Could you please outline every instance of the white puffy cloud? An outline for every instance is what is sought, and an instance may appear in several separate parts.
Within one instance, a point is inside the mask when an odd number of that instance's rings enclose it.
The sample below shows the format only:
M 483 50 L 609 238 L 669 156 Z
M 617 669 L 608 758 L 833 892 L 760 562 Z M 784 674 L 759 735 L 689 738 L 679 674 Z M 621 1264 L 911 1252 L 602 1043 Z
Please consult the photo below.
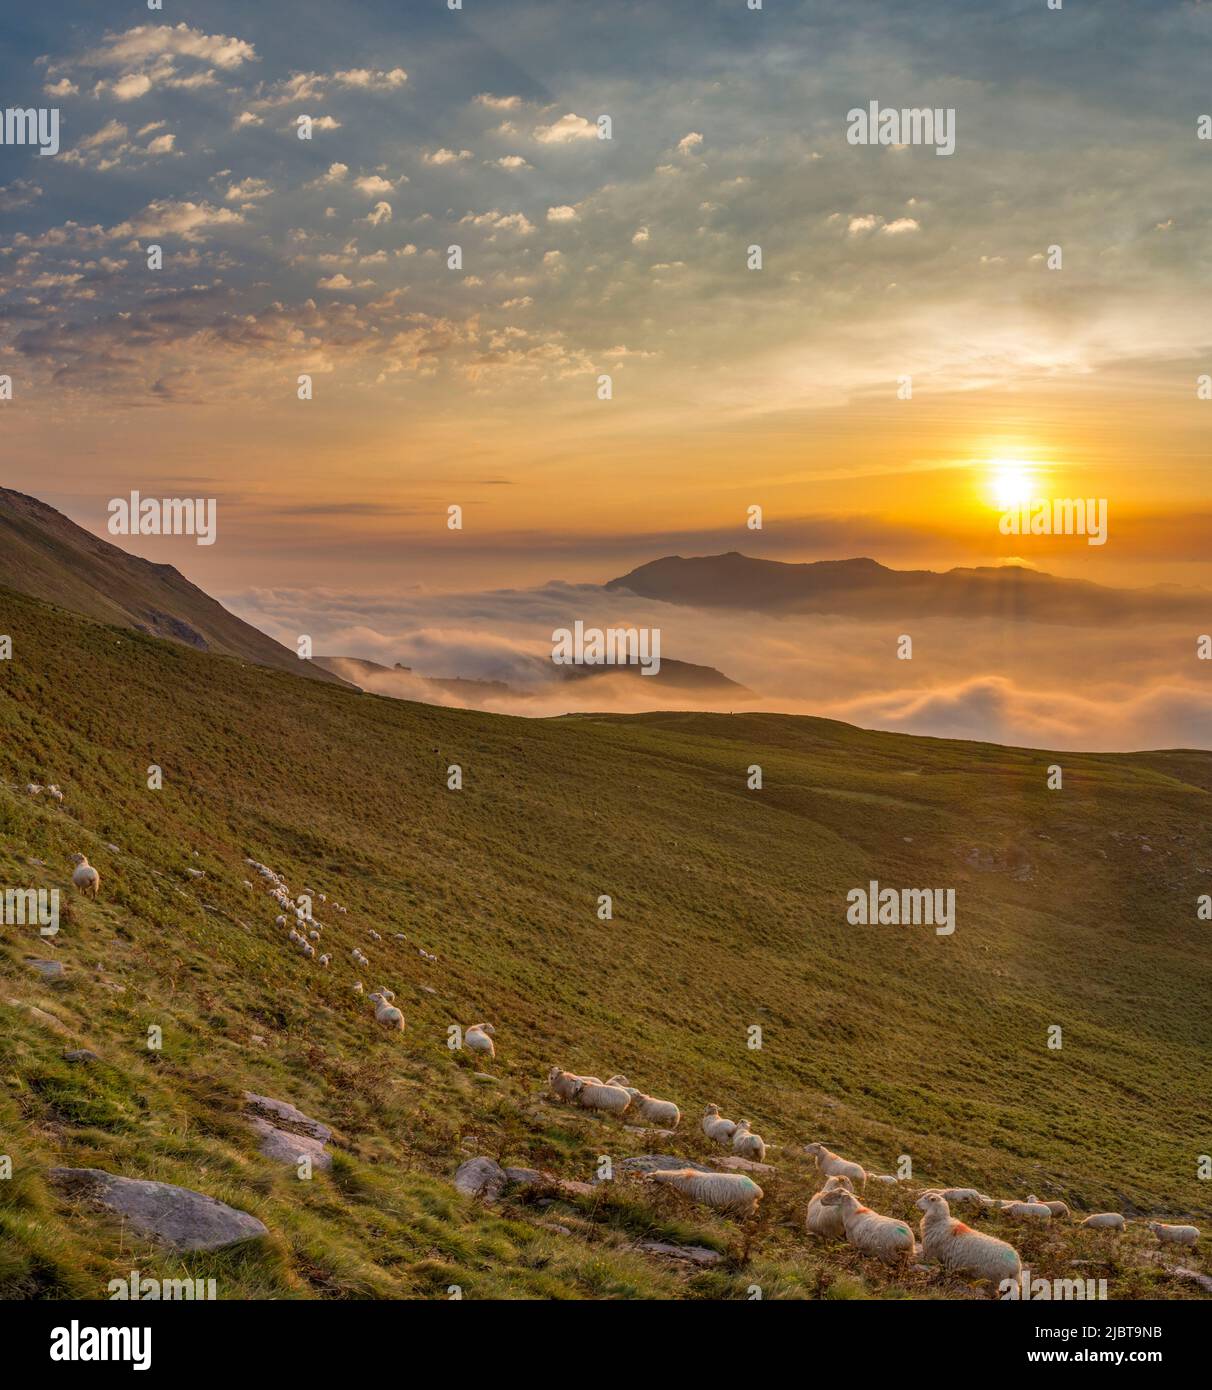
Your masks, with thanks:
M 536 127 L 533 133 L 535 139 L 542 143 L 565 143 L 585 139 L 598 138 L 596 125 L 573 113 L 568 113 L 549 125 Z

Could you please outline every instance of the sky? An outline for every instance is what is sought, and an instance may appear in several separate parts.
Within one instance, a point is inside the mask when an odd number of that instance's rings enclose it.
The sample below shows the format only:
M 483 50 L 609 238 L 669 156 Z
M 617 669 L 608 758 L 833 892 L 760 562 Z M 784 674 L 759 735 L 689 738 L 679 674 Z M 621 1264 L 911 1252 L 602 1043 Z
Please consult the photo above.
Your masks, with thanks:
M 1196 384 L 1212 367 L 1210 141 L 1196 138 L 1208 98 L 1212 5 L 1198 1 L 914 0 L 842 5 L 806 0 L 613 0 L 607 5 L 528 0 L 362 0 L 100 6 L 68 0 L 6 14 L 0 65 L 5 107 L 54 106 L 62 118 L 59 154 L 0 145 L 0 370 L 14 381 L 3 411 L 0 474 L 103 535 L 109 500 L 129 494 L 216 498 L 219 540 L 123 540 L 273 625 L 266 594 L 362 595 L 366 612 L 403 596 L 598 584 L 662 554 L 747 553 L 795 561 L 868 555 L 899 568 L 1018 562 L 1111 585 L 1208 583 L 1208 402 Z M 1106 498 L 1108 541 L 1001 535 L 998 514 L 1016 496 Z M 851 145 L 847 113 L 870 104 L 954 110 L 954 154 L 922 144 Z

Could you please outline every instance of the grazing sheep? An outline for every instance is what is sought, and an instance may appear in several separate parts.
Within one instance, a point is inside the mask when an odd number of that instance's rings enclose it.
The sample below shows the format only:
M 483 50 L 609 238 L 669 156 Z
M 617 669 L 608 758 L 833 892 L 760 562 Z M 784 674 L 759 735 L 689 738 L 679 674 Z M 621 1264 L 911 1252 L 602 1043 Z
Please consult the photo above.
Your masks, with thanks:
M 836 1207 L 823 1207 L 820 1200 L 828 1193 L 839 1189 L 852 1190 L 851 1180 L 845 1176 L 827 1177 L 822 1188 L 810 1198 L 807 1210 L 805 1223 L 808 1233 L 826 1238 L 841 1239 L 845 1237 L 845 1230 L 842 1212 Z
M 620 1083 L 632 1098 L 631 1114 L 654 1127 L 675 1130 L 680 1120 L 680 1112 L 675 1103 L 649 1096 L 626 1084 Z M 613 1081 L 606 1084 L 617 1084 Z
M 100 883 L 100 876 L 97 870 L 90 865 L 86 857 L 81 853 L 75 853 L 70 858 L 75 867 L 72 874 L 72 881 L 75 886 L 96 900 Z
M 690 1199 L 719 1211 L 746 1217 L 756 1214 L 757 1208 L 764 1195 L 761 1187 L 745 1174 L 721 1173 L 710 1174 L 687 1168 L 676 1170 L 657 1170 L 646 1175 L 647 1180 L 669 1185 Z
M 326 953 L 319 956 L 318 963 L 321 967 L 327 968 L 330 966 L 332 958 L 330 954 Z
M 490 1056 L 495 1057 L 495 1047 L 492 1040 L 495 1030 L 492 1024 L 485 1023 L 479 1023 L 469 1026 L 464 1033 L 464 1043 L 467 1048 L 476 1052 L 486 1053 Z
M 621 1087 L 602 1084 L 593 1084 L 582 1081 L 581 1089 L 576 1094 L 576 1103 L 584 1108 L 596 1110 L 611 1114 L 620 1115 L 628 1109 L 631 1103 L 631 1097 L 627 1090 Z
M 1046 1222 L 1050 1221 L 1052 1217 L 1052 1212 L 1048 1206 L 1037 1201 L 1010 1201 L 1000 1205 L 999 1209 L 1003 1214 L 1015 1220 Z
M 316 953 L 314 947 L 305 938 L 300 938 L 298 943 L 300 951 L 308 958 L 314 958 Z
M 925 1192 L 917 1199 L 916 1206 L 924 1213 L 920 1223 L 923 1254 L 927 1260 L 936 1262 L 949 1271 L 989 1281 L 996 1289 L 1004 1279 L 1018 1279 L 1021 1269 L 1021 1258 L 1011 1245 L 986 1233 L 976 1231 L 951 1216 L 947 1200 L 939 1192 Z
M 388 1029 L 399 1031 L 404 1030 L 404 1020 L 402 1012 L 389 1003 L 384 997 L 382 992 L 377 991 L 366 997 L 376 1003 L 375 1012 L 376 1021 Z
M 563 1070 L 557 1066 L 553 1066 L 549 1071 L 548 1086 L 551 1094 L 562 1101 L 574 1101 L 585 1084 L 583 1079 L 575 1074 Z
M 31 782 L 27 784 L 26 791 L 29 795 L 39 795 L 44 789 L 42 785 Z
M 280 928 L 287 926 L 287 919 L 284 915 L 280 915 L 275 918 L 275 925 Z
M 356 981 L 352 987 L 354 994 L 362 994 L 364 990 L 363 985 L 361 981 Z
M 1038 1203 L 1048 1207 L 1054 1219 L 1069 1218 L 1071 1214 L 1069 1207 L 1063 1201 L 1055 1200 L 1042 1200 L 1031 1194 L 1026 1201 L 1030 1203 Z
M 608 1080 L 603 1084 L 619 1086 L 627 1089 L 630 1085 L 629 1079 L 621 1074 L 617 1074 L 607 1079 Z
M 381 934 L 374 929 L 370 929 L 369 934 L 372 939 L 377 942 L 382 940 Z
M 1079 1223 L 1079 1228 L 1100 1229 L 1110 1229 L 1122 1232 L 1125 1228 L 1125 1219 L 1121 1214 L 1108 1212 L 1091 1214 Z
M 732 1137 L 732 1147 L 735 1153 L 751 1160 L 762 1162 L 765 1156 L 765 1144 L 761 1136 L 751 1131 L 748 1121 L 744 1119 L 738 1122 Z
M 736 1123 L 720 1115 L 718 1104 L 708 1104 L 705 1108 L 701 1123 L 704 1134 L 710 1139 L 722 1146 L 728 1146 L 736 1129 Z
M 49 795 L 58 802 L 64 801 L 64 795 L 58 786 L 54 784 L 50 784 L 46 789 Z
M 823 1143 L 817 1142 L 803 1146 L 805 1151 L 815 1157 L 818 1169 L 827 1176 L 843 1176 L 848 1177 L 859 1186 L 860 1191 L 864 1189 L 867 1179 L 867 1173 L 860 1164 L 846 1160 L 830 1150 Z
M 1154 1233 L 1162 1244 L 1174 1244 L 1187 1247 L 1194 1247 L 1199 1239 L 1201 1233 L 1197 1227 L 1189 1225 L 1176 1225 L 1152 1221 L 1147 1223 L 1148 1229 Z
M 820 1205 L 825 1208 L 840 1207 L 847 1241 L 862 1252 L 876 1257 L 891 1265 L 907 1265 L 914 1255 L 915 1241 L 911 1229 L 901 1220 L 881 1215 L 864 1206 L 852 1192 L 839 1189 L 823 1194 Z
M 351 952 L 351 959 L 357 964 L 365 966 L 369 964 L 369 960 L 356 946 Z

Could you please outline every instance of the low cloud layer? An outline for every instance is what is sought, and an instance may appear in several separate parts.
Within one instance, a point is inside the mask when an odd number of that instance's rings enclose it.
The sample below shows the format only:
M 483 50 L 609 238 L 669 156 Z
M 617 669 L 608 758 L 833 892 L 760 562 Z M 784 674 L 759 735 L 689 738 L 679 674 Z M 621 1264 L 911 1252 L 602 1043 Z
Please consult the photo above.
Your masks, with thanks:
M 942 618 L 912 623 L 913 660 L 897 659 L 898 626 L 808 615 L 774 619 L 753 613 L 708 611 L 640 599 L 588 585 L 551 583 L 540 588 L 476 593 L 360 596 L 329 591 L 253 590 L 224 596 L 234 611 L 292 647 L 306 633 L 317 653 L 356 657 L 413 670 L 376 679 L 378 693 L 525 715 L 552 715 L 587 709 L 627 712 L 667 708 L 755 709 L 834 718 L 871 728 L 1041 748 L 1119 751 L 1176 747 L 1212 747 L 1211 663 L 1196 660 L 1196 633 L 1185 623 L 1116 631 L 1024 623 L 983 624 Z M 581 683 L 559 682 L 549 663 L 552 631 L 580 620 L 590 625 L 659 627 L 662 658 L 714 667 L 753 694 L 689 692 L 643 678 L 608 676 Z M 477 698 L 471 692 L 437 691 L 421 678 L 460 678 L 504 682 L 518 693 Z

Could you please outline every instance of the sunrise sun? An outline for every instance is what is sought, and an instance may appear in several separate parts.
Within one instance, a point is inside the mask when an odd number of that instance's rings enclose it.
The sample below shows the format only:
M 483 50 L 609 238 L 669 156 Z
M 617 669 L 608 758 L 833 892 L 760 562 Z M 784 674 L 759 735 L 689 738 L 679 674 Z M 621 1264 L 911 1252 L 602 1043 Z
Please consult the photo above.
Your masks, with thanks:
M 998 507 L 1005 510 L 1021 507 L 1031 500 L 1034 481 L 1031 465 L 1022 459 L 996 459 L 991 461 L 990 487 L 993 500 Z

